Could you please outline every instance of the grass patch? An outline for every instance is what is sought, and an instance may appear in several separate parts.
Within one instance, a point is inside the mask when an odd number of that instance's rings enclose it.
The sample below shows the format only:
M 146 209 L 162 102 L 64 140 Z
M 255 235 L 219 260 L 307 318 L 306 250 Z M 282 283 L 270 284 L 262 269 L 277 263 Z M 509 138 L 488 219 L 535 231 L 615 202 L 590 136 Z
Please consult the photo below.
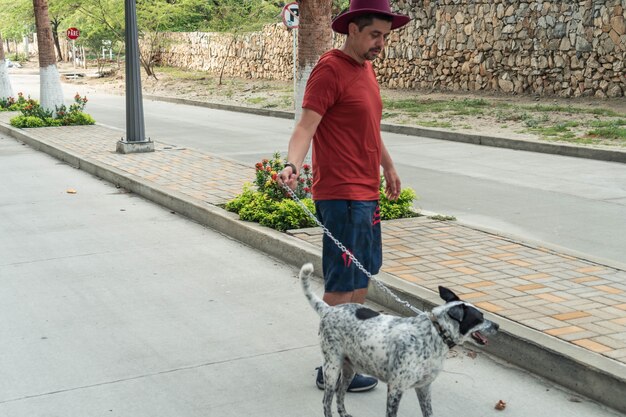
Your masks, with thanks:
M 492 106 L 489 102 L 483 99 L 446 100 L 422 100 L 418 99 L 396 100 L 388 100 L 383 100 L 385 110 L 396 110 L 411 114 L 426 113 L 441 113 L 448 112 L 454 115 L 478 115 L 483 114 Z
M 258 105 L 267 101 L 266 98 L 262 97 L 251 97 L 246 100 L 248 103 Z
M 576 107 L 570 105 L 566 106 L 560 105 L 535 105 L 533 106 L 519 106 L 520 109 L 531 112 L 550 113 L 580 114 L 586 114 L 610 117 L 626 117 L 626 115 L 621 114 L 609 109 L 601 108 L 595 108 L 591 109 Z
M 626 119 L 615 119 L 617 120 L 598 121 L 594 121 L 590 123 L 591 127 L 602 128 L 609 127 L 613 127 L 626 126 Z
M 624 124 L 616 124 L 612 125 L 609 125 L 597 127 L 590 131 L 586 134 L 591 137 L 602 138 L 621 141 L 626 141 L 626 128 Z
M 415 122 L 416 124 L 424 127 L 445 128 L 452 128 L 452 124 L 449 122 L 443 122 L 435 120 L 427 121 L 419 120 Z
M 180 68 L 163 66 L 156 68 L 158 72 L 166 75 L 172 78 L 181 80 L 198 81 L 213 80 L 205 71 L 189 70 Z
M 578 122 L 564 122 L 562 123 L 558 123 L 554 125 L 541 127 L 541 126 L 536 127 L 530 130 L 539 134 L 543 136 L 569 136 L 573 135 L 570 129 L 580 126 Z
M 447 215 L 438 215 L 440 214 L 436 215 L 428 216 L 428 218 L 433 220 L 440 221 L 455 221 L 457 220 L 455 216 Z

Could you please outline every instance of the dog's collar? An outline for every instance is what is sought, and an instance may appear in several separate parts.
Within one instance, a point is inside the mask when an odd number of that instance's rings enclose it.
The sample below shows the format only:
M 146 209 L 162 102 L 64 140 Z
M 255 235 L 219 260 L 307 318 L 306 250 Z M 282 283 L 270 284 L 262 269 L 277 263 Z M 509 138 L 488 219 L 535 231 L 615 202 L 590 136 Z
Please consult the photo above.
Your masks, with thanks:
M 442 327 L 433 314 L 431 313 L 429 316 L 430 320 L 440 336 L 450 349 L 456 346 L 456 344 L 452 339 L 449 333 L 444 329 Z

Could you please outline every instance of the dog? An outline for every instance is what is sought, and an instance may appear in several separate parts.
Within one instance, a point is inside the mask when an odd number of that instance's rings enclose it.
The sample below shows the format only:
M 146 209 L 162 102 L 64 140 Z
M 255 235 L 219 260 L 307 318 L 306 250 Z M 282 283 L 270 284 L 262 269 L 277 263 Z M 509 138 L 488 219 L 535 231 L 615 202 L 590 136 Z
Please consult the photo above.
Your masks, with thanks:
M 356 371 L 373 376 L 388 384 L 386 412 L 386 417 L 396 417 L 403 392 L 410 388 L 415 388 L 423 417 L 432 417 L 431 394 L 431 384 L 442 370 L 444 360 L 450 348 L 470 340 L 479 345 L 488 344 L 487 335 L 494 335 L 498 330 L 498 324 L 485 319 L 480 311 L 471 304 L 461 301 L 450 289 L 439 286 L 439 294 L 446 303 L 433 309 L 431 313 L 422 313 L 414 317 L 399 317 L 378 313 L 359 304 L 344 304 L 331 307 L 311 291 L 309 282 L 314 267 L 309 263 L 302 266 L 299 276 L 304 293 L 310 304 L 320 317 L 320 344 L 324 359 L 323 370 L 325 385 L 323 400 L 324 417 L 332 417 L 331 405 L 335 392 L 337 397 L 337 409 L 340 417 L 350 417 L 345 408 L 344 401 L 346 391 Z

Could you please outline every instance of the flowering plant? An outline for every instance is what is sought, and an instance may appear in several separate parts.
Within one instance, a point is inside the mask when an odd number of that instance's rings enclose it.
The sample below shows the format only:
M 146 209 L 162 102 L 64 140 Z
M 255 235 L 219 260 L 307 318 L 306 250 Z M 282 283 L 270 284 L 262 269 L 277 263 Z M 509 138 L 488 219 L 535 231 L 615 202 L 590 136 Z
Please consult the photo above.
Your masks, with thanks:
M 296 201 L 292 200 L 286 190 L 278 182 L 278 176 L 284 167 L 284 162 L 277 151 L 271 159 L 264 159 L 255 165 L 254 189 L 250 184 L 245 185 L 242 193 L 226 204 L 226 210 L 238 213 L 242 220 L 253 221 L 280 231 L 315 226 L 314 222 L 299 205 Z M 312 171 L 310 165 L 304 165 L 299 175 L 295 194 L 311 213 L 315 211 L 314 204 L 310 197 L 312 178 Z
M 30 98 L 24 99 L 20 92 L 18 100 L 21 105 L 20 109 L 23 115 L 15 117 L 10 120 L 11 125 L 19 128 L 38 127 L 57 126 L 80 125 L 91 125 L 95 123 L 94 119 L 88 114 L 83 112 L 85 106 L 88 101 L 86 97 L 82 97 L 77 92 L 74 98 L 74 103 L 67 108 L 64 104 L 55 107 L 55 112 L 44 108 L 35 100 Z
M 77 92 L 74 98 L 74 103 L 70 105 L 69 110 L 67 108 L 64 103 L 60 106 L 55 106 L 57 117 L 61 119 L 65 117 L 69 114 L 83 112 L 83 111 L 88 100 L 86 96 L 82 97 Z
M 16 99 L 13 97 L 0 98 L 0 111 L 18 111 L 27 105 L 28 101 L 31 101 L 30 96 L 27 101 L 24 97 L 23 93 L 19 92 L 18 94 L 18 98 Z
M 255 164 L 255 179 L 254 184 L 257 188 L 257 190 L 272 199 L 278 201 L 288 197 L 288 193 L 278 182 L 278 175 L 284 167 L 284 163 L 281 158 L 280 153 L 276 152 L 271 159 L 265 159 Z M 297 181 L 297 187 L 295 191 L 296 196 L 300 199 L 311 198 L 312 172 L 310 165 L 304 164 L 302 168 Z
M 280 231 L 316 226 L 315 222 L 302 208 L 297 202 L 289 198 L 287 192 L 278 182 L 278 175 L 285 166 L 279 152 L 275 152 L 271 159 L 264 159 L 255 165 L 255 172 L 254 187 L 249 183 L 244 186 L 243 192 L 224 205 L 227 211 L 238 213 L 241 220 L 257 222 Z M 402 190 L 398 199 L 394 201 L 387 200 L 384 190 L 384 177 L 382 177 L 380 188 L 380 213 L 383 220 L 407 217 L 413 217 L 417 215 L 411 204 L 416 197 L 415 193 L 410 187 Z M 311 213 L 315 213 L 315 207 L 311 198 L 312 170 L 309 165 L 303 165 L 298 178 L 297 188 L 295 194 Z

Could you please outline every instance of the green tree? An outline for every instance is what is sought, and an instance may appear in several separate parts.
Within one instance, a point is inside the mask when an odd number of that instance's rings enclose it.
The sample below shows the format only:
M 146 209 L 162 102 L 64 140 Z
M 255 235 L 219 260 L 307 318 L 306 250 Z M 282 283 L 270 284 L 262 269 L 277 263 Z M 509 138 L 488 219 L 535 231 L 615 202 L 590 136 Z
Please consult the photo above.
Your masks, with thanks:
M 246 32 L 260 30 L 264 24 L 280 21 L 280 15 L 282 8 L 282 3 L 264 0 L 224 0 L 218 1 L 214 0 L 209 2 L 210 17 L 205 28 L 205 30 L 223 32 Z
M 34 28 L 34 22 L 33 5 L 31 1 L 27 0 L 0 0 L 0 30 L 7 46 L 5 53 L 9 54 L 9 40 L 13 40 L 15 45 L 16 61 L 18 50 L 17 43 L 22 40 L 23 36 L 27 35 L 33 32 Z

